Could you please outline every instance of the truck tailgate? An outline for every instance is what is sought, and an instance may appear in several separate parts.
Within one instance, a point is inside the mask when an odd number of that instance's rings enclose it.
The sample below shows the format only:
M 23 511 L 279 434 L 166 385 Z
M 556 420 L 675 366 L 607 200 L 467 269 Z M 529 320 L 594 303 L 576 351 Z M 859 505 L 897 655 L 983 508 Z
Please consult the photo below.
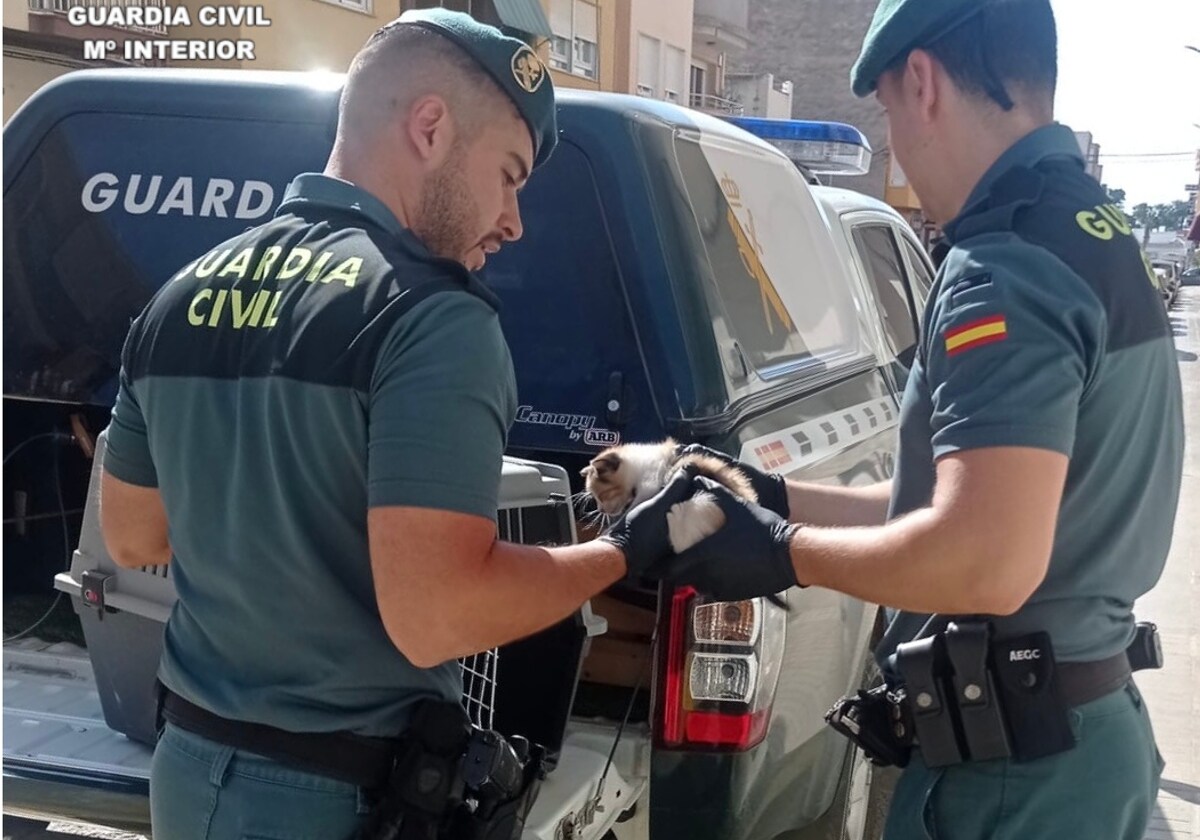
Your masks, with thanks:
M 85 820 L 133 830 L 144 830 L 149 824 L 149 776 L 152 750 L 106 727 L 87 652 L 70 644 L 48 645 L 33 638 L 3 647 L 4 677 L 3 756 L 4 812 L 25 816 Z
M 631 809 L 647 792 L 650 763 L 650 739 L 648 729 L 644 724 L 627 727 L 619 742 L 598 797 L 597 792 L 616 734 L 616 725 L 609 723 L 588 723 L 573 719 L 569 724 L 558 766 L 544 783 L 523 835 L 523 840 L 599 840 L 615 825 L 618 818 Z M 643 802 L 640 809 L 643 817 L 647 810 L 647 803 Z M 631 831 L 630 837 L 644 836 Z
M 143 832 L 149 829 L 149 778 L 152 749 L 106 727 L 87 652 L 71 644 L 48 645 L 33 639 L 4 646 L 4 717 L 3 740 L 4 811 L 35 818 L 80 820 Z M 599 840 L 647 790 L 650 754 L 649 737 L 644 724 L 627 728 L 618 746 L 598 800 L 596 792 L 617 732 L 614 723 L 571 720 L 557 768 L 545 781 L 524 833 L 525 840 Z

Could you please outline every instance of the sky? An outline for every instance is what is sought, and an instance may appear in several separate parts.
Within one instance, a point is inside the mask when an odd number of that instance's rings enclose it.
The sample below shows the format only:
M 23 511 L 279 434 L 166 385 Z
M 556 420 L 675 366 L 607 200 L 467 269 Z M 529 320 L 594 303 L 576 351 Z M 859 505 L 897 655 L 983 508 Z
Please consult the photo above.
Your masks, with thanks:
M 1200 0 L 1051 0 L 1057 20 L 1059 43 L 1059 74 L 1056 119 L 1078 131 L 1091 131 L 1100 148 L 1103 180 L 1108 186 L 1126 190 L 1128 210 L 1140 202 L 1158 204 L 1187 198 L 1184 186 L 1197 183 L 1195 150 L 1200 149 L 1200 53 L 1186 49 L 1186 44 L 1200 48 Z

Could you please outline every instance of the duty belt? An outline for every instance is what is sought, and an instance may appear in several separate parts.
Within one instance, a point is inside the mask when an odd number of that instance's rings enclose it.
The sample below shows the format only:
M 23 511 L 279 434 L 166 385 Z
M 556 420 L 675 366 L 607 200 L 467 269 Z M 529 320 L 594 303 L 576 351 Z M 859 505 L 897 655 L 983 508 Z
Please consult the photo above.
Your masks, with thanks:
M 1060 697 L 1068 707 L 1080 706 L 1102 697 L 1126 685 L 1132 677 L 1132 671 L 1128 657 L 1125 651 L 1103 660 L 1088 662 L 1067 662 L 1058 664 L 1056 671 Z
M 224 718 L 194 704 L 164 687 L 161 702 L 162 717 L 175 726 L 205 738 L 295 767 L 371 790 L 381 787 L 387 780 L 403 741 L 399 738 L 383 738 L 364 736 L 349 732 L 297 733 L 266 725 Z
M 1025 762 L 1068 750 L 1076 745 L 1069 710 L 1114 692 L 1129 683 L 1133 671 L 1162 665 L 1161 647 L 1153 624 L 1138 625 L 1135 639 L 1126 651 L 1100 661 L 1055 663 L 1051 637 L 1043 632 L 1012 638 L 993 640 L 991 625 L 984 621 L 950 622 L 943 631 L 897 646 L 895 663 L 903 684 L 892 687 L 886 684 L 840 700 L 826 716 L 827 723 L 859 745 L 876 764 L 906 766 L 913 746 L 919 746 L 923 762 L 930 767 L 1006 758 Z
M 398 739 L 374 738 L 346 732 L 296 733 L 261 724 L 227 719 L 210 712 L 163 688 L 161 710 L 165 721 L 211 740 L 367 789 L 374 805 L 356 840 L 518 840 L 548 769 L 543 748 L 517 736 L 507 739 L 497 733 L 471 726 L 459 704 L 426 700 L 414 705 L 409 733 Z

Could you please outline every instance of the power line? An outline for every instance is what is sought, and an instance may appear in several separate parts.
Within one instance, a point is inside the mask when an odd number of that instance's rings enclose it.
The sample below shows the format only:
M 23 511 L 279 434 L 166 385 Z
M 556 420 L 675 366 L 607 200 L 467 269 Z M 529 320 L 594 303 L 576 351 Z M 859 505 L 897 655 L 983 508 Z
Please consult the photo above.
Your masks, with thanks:
M 1188 162 L 1178 158 L 1158 158 L 1154 159 L 1124 159 L 1103 161 L 1099 162 L 1104 166 L 1123 169 L 1141 166 L 1150 166 L 1154 165 L 1172 167 L 1179 171 L 1189 168 Z
M 1173 157 L 1191 157 L 1197 154 L 1197 150 L 1188 150 L 1190 151 L 1172 152 L 1123 153 L 1100 153 L 1098 157 L 1105 158 L 1150 158 Z

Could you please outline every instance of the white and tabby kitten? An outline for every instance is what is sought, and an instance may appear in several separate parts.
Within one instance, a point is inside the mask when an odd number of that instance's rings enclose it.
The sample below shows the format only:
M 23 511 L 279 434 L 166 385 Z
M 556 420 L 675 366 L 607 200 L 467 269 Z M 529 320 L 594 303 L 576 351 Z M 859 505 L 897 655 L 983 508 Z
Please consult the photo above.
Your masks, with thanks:
M 680 469 L 686 467 L 723 485 L 736 495 L 756 504 L 757 496 L 743 473 L 717 458 L 701 455 L 676 456 L 677 443 L 668 438 L 660 444 L 643 443 L 623 444 L 606 450 L 593 459 L 581 472 L 585 479 L 586 490 L 594 497 L 600 510 L 610 517 L 618 516 L 634 503 L 647 499 L 658 493 Z M 673 549 L 678 553 L 716 532 L 724 523 L 724 517 L 711 493 L 700 492 L 690 499 L 672 506 L 667 515 L 668 531 Z

